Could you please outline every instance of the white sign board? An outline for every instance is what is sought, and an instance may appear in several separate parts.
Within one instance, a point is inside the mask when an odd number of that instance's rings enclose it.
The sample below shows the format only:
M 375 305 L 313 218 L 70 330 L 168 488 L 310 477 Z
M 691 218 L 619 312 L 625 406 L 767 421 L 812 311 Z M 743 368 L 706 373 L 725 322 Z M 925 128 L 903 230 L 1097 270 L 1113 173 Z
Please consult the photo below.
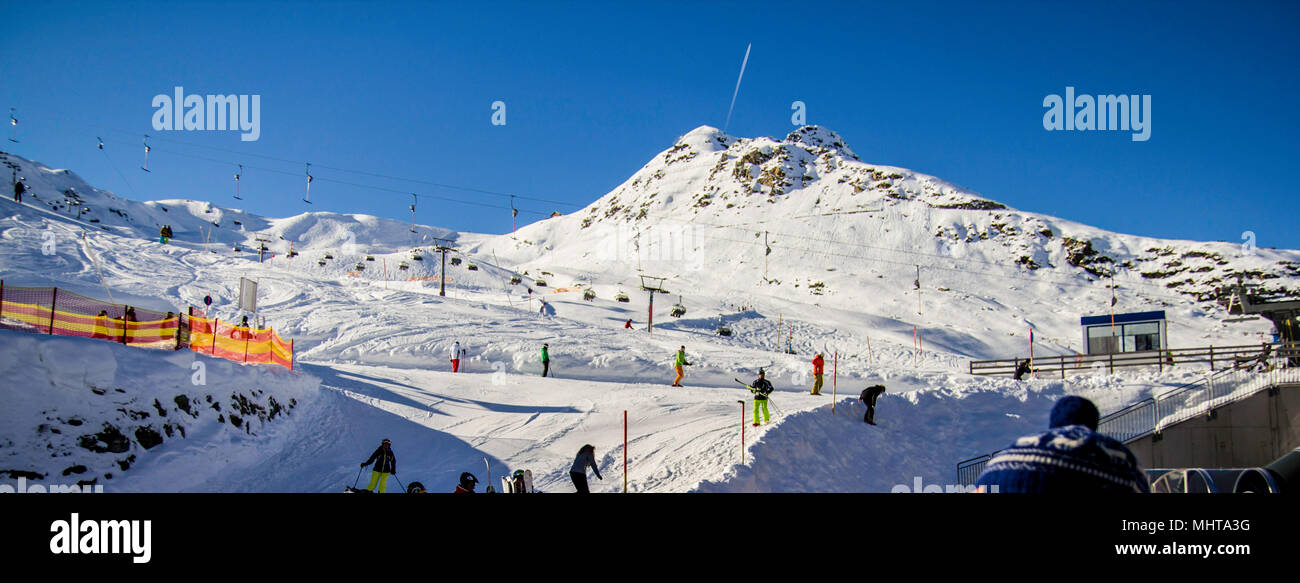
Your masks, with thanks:
M 240 309 L 252 313 L 256 313 L 257 283 L 258 282 L 241 277 L 240 282 L 240 294 L 239 305 Z

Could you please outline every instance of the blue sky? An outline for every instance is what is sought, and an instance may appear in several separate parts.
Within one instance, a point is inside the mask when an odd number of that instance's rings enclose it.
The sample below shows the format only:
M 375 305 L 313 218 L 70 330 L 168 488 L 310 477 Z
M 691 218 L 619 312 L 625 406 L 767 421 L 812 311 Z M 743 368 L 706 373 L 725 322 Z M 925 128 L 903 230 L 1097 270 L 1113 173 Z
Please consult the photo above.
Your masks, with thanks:
M 616 186 L 680 135 L 700 125 L 723 125 L 746 44 L 754 44 L 728 132 L 740 136 L 783 136 L 791 130 L 791 102 L 806 102 L 808 121 L 838 131 L 864 160 L 931 173 L 1013 206 L 1123 232 L 1171 238 L 1236 241 L 1252 230 L 1260 247 L 1300 248 L 1296 183 L 1300 7 L 1297 3 L 1099 2 L 908 2 L 893 3 L 598 3 L 362 4 L 287 2 L 102 4 L 8 3 L 0 57 L 0 107 L 17 107 L 19 143 L 1 142 L 19 155 L 76 171 L 93 184 L 136 199 L 198 198 L 277 217 L 316 209 L 409 219 L 409 191 L 421 193 L 418 222 L 468 231 L 500 233 L 511 228 L 507 197 L 344 172 L 340 168 L 532 198 L 516 200 L 522 221 L 577 209 Z M 188 93 L 261 95 L 261 139 L 243 143 L 236 132 L 154 132 L 151 100 L 181 84 Z M 1151 94 L 1151 138 L 1135 143 L 1128 132 L 1047 132 L 1042 125 L 1044 96 L 1063 93 L 1068 85 L 1081 94 Z M 232 199 L 234 163 L 244 163 L 243 202 Z M 304 204 L 304 160 L 313 162 L 312 206 Z M 141 171 L 144 133 L 152 134 L 151 174 Z M 507 125 L 491 125 L 492 102 L 505 101 Z

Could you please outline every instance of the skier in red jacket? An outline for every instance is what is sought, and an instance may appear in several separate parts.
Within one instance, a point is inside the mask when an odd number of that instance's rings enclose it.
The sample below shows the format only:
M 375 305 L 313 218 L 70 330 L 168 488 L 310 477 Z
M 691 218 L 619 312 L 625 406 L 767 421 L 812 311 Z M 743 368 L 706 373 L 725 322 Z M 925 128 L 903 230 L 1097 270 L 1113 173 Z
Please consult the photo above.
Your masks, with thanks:
M 812 361 L 813 368 L 813 372 L 815 380 L 811 395 L 821 395 L 820 391 L 823 385 L 824 361 L 822 353 L 818 353 Z

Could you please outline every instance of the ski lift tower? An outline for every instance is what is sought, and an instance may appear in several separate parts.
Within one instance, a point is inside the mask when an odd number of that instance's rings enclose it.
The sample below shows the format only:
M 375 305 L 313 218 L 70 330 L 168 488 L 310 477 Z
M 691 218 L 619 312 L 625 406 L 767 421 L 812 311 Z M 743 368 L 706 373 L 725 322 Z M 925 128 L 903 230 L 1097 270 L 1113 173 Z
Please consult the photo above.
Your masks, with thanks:
M 272 241 L 268 238 L 259 235 L 254 237 L 258 247 L 258 259 L 259 263 L 263 262 L 265 254 L 269 249 L 269 245 Z
M 1273 322 L 1279 336 L 1279 340 L 1291 346 L 1300 341 L 1300 322 L 1297 321 L 1300 316 L 1300 299 L 1265 300 L 1257 295 L 1249 293 L 1247 288 L 1256 286 L 1244 283 L 1244 279 L 1239 273 L 1237 282 L 1233 289 L 1227 306 L 1228 314 L 1244 316 L 1241 318 L 1225 320 L 1231 322 L 1248 320 L 1251 315 L 1261 316 Z
M 668 278 L 643 275 L 640 275 L 641 281 L 641 289 L 649 292 L 648 315 L 648 325 L 647 327 L 648 333 L 652 334 L 653 330 L 653 298 L 655 293 L 669 293 L 663 287 L 663 282 Z
M 447 252 L 454 249 L 454 243 L 451 239 L 434 238 L 435 248 L 441 255 L 440 288 L 439 296 L 445 296 L 446 269 L 446 256 Z

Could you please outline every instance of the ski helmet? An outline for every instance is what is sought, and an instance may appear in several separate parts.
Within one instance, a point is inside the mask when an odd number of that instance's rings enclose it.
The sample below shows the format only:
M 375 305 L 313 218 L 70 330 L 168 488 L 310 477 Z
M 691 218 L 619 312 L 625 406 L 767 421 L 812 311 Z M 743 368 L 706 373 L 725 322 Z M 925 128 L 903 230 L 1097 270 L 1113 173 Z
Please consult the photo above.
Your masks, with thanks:
M 460 477 L 460 485 L 465 488 L 471 490 L 478 482 L 477 478 L 472 473 L 464 472 Z

